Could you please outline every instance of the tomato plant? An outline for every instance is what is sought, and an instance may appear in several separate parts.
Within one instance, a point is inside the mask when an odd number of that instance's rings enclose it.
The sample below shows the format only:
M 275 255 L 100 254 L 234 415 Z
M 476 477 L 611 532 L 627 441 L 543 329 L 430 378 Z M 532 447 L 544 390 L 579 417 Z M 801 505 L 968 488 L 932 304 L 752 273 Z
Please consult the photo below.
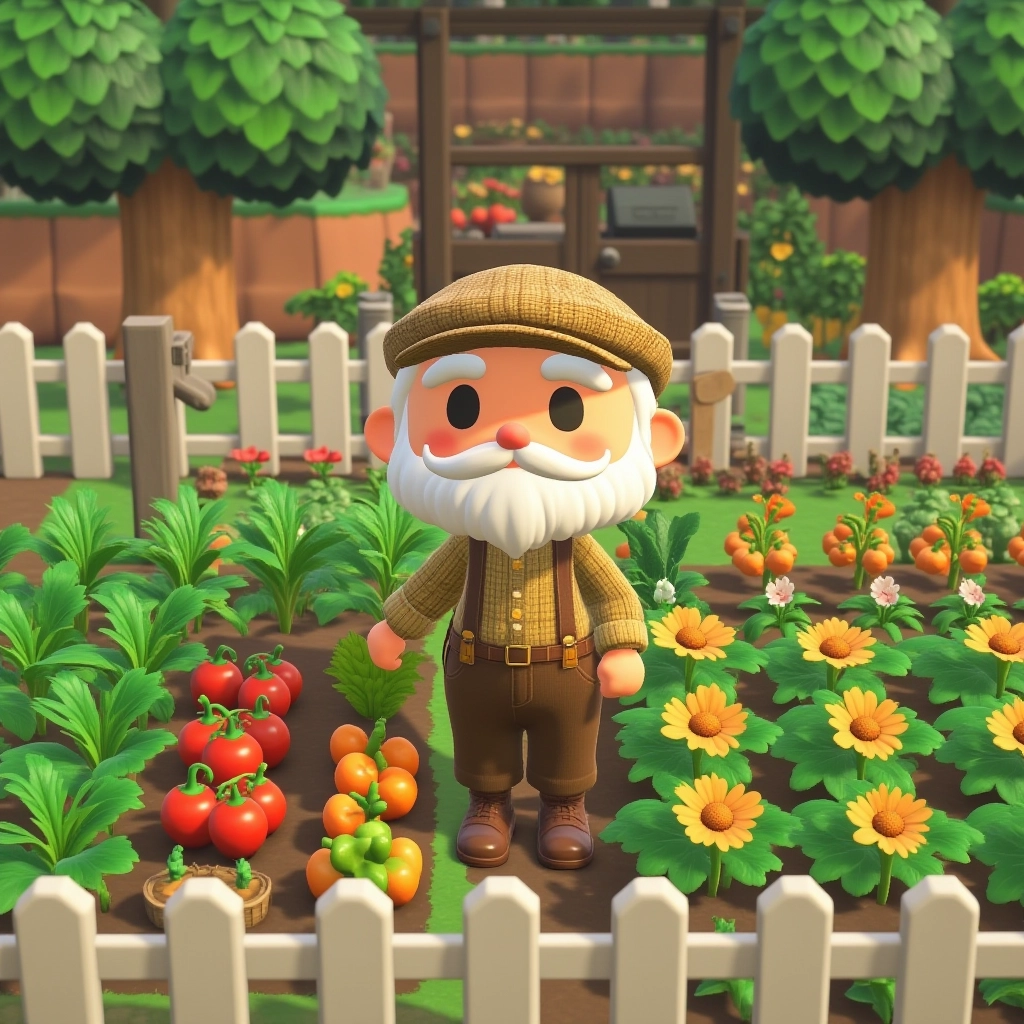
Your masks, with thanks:
M 223 855 L 232 859 L 249 858 L 261 848 L 267 837 L 269 830 L 268 820 L 262 806 L 251 797 L 241 795 L 237 782 L 232 781 L 227 790 L 226 800 L 221 794 L 209 817 L 209 833 L 214 846 Z
M 235 663 L 237 656 L 232 648 L 222 645 L 216 651 L 213 658 L 202 663 L 193 670 L 190 680 L 190 688 L 191 694 L 198 707 L 200 695 L 206 696 L 211 704 L 220 704 L 227 707 L 235 707 L 238 693 L 243 681 L 242 673 Z
M 178 753 L 186 766 L 190 766 L 201 760 L 206 745 L 215 731 L 221 726 L 228 712 L 225 706 L 218 704 L 212 704 L 205 694 L 200 694 L 198 700 L 201 710 L 197 718 L 183 727 L 178 736 L 177 747 Z
M 330 744 L 330 750 L 333 762 L 337 764 L 347 753 L 364 753 L 368 742 L 368 737 L 364 730 L 353 724 L 346 723 L 336 728 L 331 737 Z
M 390 737 L 381 746 L 381 752 L 389 768 L 394 767 L 403 768 L 413 776 L 417 774 L 419 766 L 419 754 L 413 743 L 404 737 Z
M 239 781 L 239 791 L 256 801 L 264 811 L 268 824 L 268 834 L 274 833 L 284 820 L 287 810 L 287 801 L 280 787 L 264 775 L 267 765 L 264 761 L 254 774 L 243 776 Z
M 213 789 L 197 781 L 200 771 L 212 781 L 213 773 L 208 766 L 198 761 L 190 765 L 186 783 L 170 790 L 162 802 L 160 816 L 164 830 L 174 842 L 188 848 L 202 847 L 210 843 L 209 819 L 217 801 Z
M 223 723 L 204 748 L 202 761 L 213 770 L 213 783 L 219 785 L 240 775 L 255 773 L 260 765 L 265 759 L 261 748 L 257 740 L 242 729 L 239 720 L 241 710 L 230 711 Z
M 386 822 L 407 815 L 414 805 L 418 794 L 417 784 L 413 776 L 405 769 L 398 767 L 389 767 L 379 774 L 378 789 L 381 799 L 388 805 L 379 817 Z
M 261 694 L 256 700 L 254 710 L 243 712 L 239 719 L 245 731 L 256 739 L 262 749 L 264 759 L 268 767 L 274 768 L 284 759 L 290 748 L 290 731 L 282 718 L 268 710 L 269 701 L 267 697 Z
M 347 793 L 356 792 L 363 796 L 367 796 L 371 784 L 376 782 L 378 778 L 378 767 L 373 758 L 363 753 L 354 752 L 345 755 L 337 764 L 334 777 L 337 790 L 341 793 Z
M 241 686 L 238 693 L 237 702 L 240 707 L 246 709 L 254 709 L 259 695 L 267 698 L 270 711 L 280 716 L 286 715 L 291 705 L 291 695 L 287 685 L 281 677 L 272 672 L 260 657 L 254 655 L 245 662 L 246 671 L 250 673 Z
M 894 516 L 896 508 L 883 494 L 876 492 L 866 495 L 858 491 L 854 498 L 863 504 L 862 515 L 848 514 L 837 515 L 836 526 L 824 535 L 822 543 L 823 550 L 828 556 L 831 564 L 838 567 L 854 565 L 854 588 L 859 591 L 864 585 L 866 578 L 874 580 L 895 560 L 895 550 L 890 546 L 888 533 L 876 525 L 878 520 Z
M 281 659 L 280 655 L 283 651 L 283 645 L 277 645 L 272 653 L 257 655 L 260 659 L 264 660 L 270 670 L 284 681 L 288 688 L 292 704 L 299 698 L 303 685 L 303 678 L 300 671 L 294 664 Z

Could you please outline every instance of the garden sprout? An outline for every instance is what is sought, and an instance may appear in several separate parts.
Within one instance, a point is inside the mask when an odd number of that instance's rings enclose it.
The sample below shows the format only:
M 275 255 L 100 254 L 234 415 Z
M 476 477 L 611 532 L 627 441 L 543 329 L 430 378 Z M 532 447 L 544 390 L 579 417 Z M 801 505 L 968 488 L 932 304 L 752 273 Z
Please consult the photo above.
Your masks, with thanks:
M 674 604 L 676 595 L 675 588 L 673 584 L 667 579 L 662 578 L 658 581 L 654 590 L 654 598 L 657 603 L 662 604 Z
M 738 737 L 745 731 L 748 714 L 739 703 L 728 705 L 726 693 L 715 684 L 698 686 L 695 693 L 687 694 L 685 703 L 675 696 L 666 705 L 661 717 L 667 724 L 661 728 L 661 734 L 672 740 L 685 740 L 691 752 L 694 779 L 699 778 L 702 758 L 705 753 L 713 757 L 725 757 L 730 751 L 739 747 Z
M 999 616 L 992 616 L 967 626 L 964 644 L 971 650 L 992 655 L 1000 661 L 997 672 L 996 699 L 1002 698 L 1010 671 L 1014 663 L 1024 662 L 1024 623 L 1011 624 L 1008 620 Z
M 796 591 L 795 585 L 788 576 L 782 575 L 766 583 L 764 594 L 748 600 L 736 606 L 741 610 L 752 610 L 752 614 L 743 625 L 744 638 L 749 642 L 753 642 L 761 636 L 766 629 L 773 627 L 779 630 L 783 637 L 794 637 L 798 630 L 811 626 L 811 620 L 804 609 L 805 605 L 816 605 L 820 603 L 807 595 Z
M 751 830 L 764 810 L 759 792 L 745 790 L 744 784 L 737 784 L 729 789 L 727 781 L 714 774 L 695 779 L 692 786 L 682 782 L 673 792 L 683 802 L 671 808 L 692 843 L 709 847 L 711 868 L 708 878 L 708 896 L 713 897 L 717 895 L 722 869 L 722 855 L 730 850 L 740 849 L 752 840 Z
M 803 659 L 812 662 L 825 661 L 827 665 L 827 688 L 834 692 L 842 672 L 851 667 L 863 666 L 875 656 L 870 648 L 876 643 L 869 630 L 862 629 L 837 618 L 829 618 L 797 634 L 797 639 L 803 650 Z
M 1016 751 L 1024 755 L 1024 702 L 1019 697 L 1015 697 L 1012 704 L 1006 704 L 986 718 L 986 724 L 993 737 L 992 743 L 1000 749 L 1006 751 Z
M 901 628 L 922 632 L 923 616 L 911 599 L 900 593 L 900 587 L 891 576 L 878 576 L 872 582 L 869 595 L 858 595 L 843 602 L 837 607 L 841 611 L 857 611 L 862 613 L 852 619 L 852 625 L 864 629 L 881 628 L 897 643 L 902 640 Z
M 692 607 L 680 607 L 676 606 L 665 618 L 651 624 L 650 629 L 656 646 L 671 649 L 678 656 L 686 658 L 685 681 L 687 692 L 692 691 L 693 675 L 697 661 L 705 659 L 715 660 L 726 657 L 723 648 L 733 643 L 736 630 L 721 623 L 719 617 L 713 614 L 702 617 L 699 609 Z
M 853 687 L 842 694 L 843 700 L 828 705 L 829 724 L 835 731 L 832 739 L 841 748 L 854 750 L 857 756 L 857 778 L 864 781 L 867 760 L 877 758 L 884 761 L 903 747 L 898 737 L 908 729 L 907 717 L 897 711 L 898 703 L 888 698 L 880 702 L 873 691 L 862 692 L 860 688 Z
M 905 860 L 927 843 L 923 833 L 930 831 L 926 823 L 933 813 L 924 799 L 916 799 L 912 793 L 903 794 L 898 787 L 891 790 L 882 782 L 877 788 L 847 803 L 847 818 L 857 827 L 852 839 L 864 846 L 877 845 L 879 852 L 881 874 L 876 893 L 877 904 L 883 905 L 887 902 L 891 878 L 893 857 L 897 854 Z

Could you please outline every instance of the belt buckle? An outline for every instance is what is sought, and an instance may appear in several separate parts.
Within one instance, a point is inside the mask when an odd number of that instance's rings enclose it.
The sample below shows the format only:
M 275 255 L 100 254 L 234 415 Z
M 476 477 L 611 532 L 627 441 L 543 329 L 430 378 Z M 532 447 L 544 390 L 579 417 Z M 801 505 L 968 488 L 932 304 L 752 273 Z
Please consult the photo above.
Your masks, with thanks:
M 505 664 L 510 667 L 528 667 L 531 663 L 531 647 L 528 645 L 506 645 L 504 649 L 505 655 Z M 510 651 L 517 651 L 520 650 L 525 651 L 525 661 L 510 661 Z

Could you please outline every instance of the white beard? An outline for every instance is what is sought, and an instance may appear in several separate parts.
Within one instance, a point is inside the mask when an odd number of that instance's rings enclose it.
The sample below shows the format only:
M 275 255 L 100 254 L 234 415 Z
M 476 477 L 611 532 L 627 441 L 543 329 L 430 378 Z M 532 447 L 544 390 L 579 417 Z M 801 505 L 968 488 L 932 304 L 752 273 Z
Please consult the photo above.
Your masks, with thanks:
M 504 469 L 474 479 L 456 480 L 434 474 L 410 447 L 406 414 L 403 407 L 388 471 L 388 483 L 397 502 L 419 519 L 453 534 L 485 541 L 514 558 L 553 541 L 577 537 L 631 518 L 653 497 L 657 473 L 645 434 L 634 415 L 631 443 L 625 454 L 598 474 L 586 480 L 562 480 L 539 476 L 522 468 Z

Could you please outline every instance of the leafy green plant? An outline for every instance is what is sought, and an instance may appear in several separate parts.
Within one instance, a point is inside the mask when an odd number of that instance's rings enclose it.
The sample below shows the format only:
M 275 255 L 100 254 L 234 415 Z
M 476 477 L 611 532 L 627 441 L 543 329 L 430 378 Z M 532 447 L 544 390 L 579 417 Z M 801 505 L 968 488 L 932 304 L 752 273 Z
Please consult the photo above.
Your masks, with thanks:
M 109 776 L 86 780 L 72 796 L 63 776 L 44 756 L 33 753 L 26 758 L 26 777 L 11 771 L 0 772 L 8 796 L 16 798 L 26 808 L 36 832 L 10 822 L 0 822 L 0 912 L 7 913 L 36 878 L 50 874 L 66 875 L 84 888 L 99 893 L 101 910 L 109 908 L 109 895 L 103 880 L 105 875 L 129 873 L 139 858 L 127 836 L 108 836 L 96 844 L 97 835 L 111 827 L 123 812 L 143 808 L 141 787 L 129 779 Z
M 375 722 L 390 719 L 398 712 L 408 696 L 414 693 L 416 684 L 419 680 L 418 666 L 426 656 L 412 651 L 403 651 L 400 668 L 393 670 L 384 670 L 375 665 L 370 658 L 366 638 L 358 633 L 350 632 L 337 643 L 330 664 L 325 672 L 337 680 L 332 686 L 350 703 L 358 715 Z
M 977 589 L 962 583 L 958 593 L 945 595 L 928 607 L 939 609 L 932 620 L 932 627 L 941 635 L 949 636 L 954 629 L 965 630 L 969 625 L 978 623 L 981 619 L 995 616 L 1010 619 L 1010 614 L 1006 609 L 1006 602 L 994 593 L 983 591 L 986 581 L 985 575 L 979 575 L 973 579 Z M 973 600 L 980 591 L 981 597 L 980 604 Z M 967 600 L 967 596 L 971 596 L 972 600 Z
M 336 323 L 351 336 L 356 334 L 358 323 L 358 295 L 368 290 L 367 282 L 354 272 L 340 271 L 319 288 L 303 290 L 286 301 L 284 308 L 286 313 L 314 319 L 317 323 L 328 322 Z
M 321 626 L 346 611 L 361 611 L 372 615 L 379 621 L 384 618 L 383 604 L 422 563 L 430 552 L 437 548 L 444 536 L 442 531 L 419 521 L 397 503 L 386 483 L 382 483 L 374 500 L 358 499 L 351 505 L 342 522 L 345 538 L 338 550 L 334 568 L 318 576 L 316 582 L 323 581 L 325 592 L 313 597 L 312 607 Z
M 31 597 L 32 589 L 23 574 L 15 572 L 4 572 L 6 565 L 17 555 L 32 549 L 32 540 L 30 531 L 21 524 L 14 524 L 0 531 L 0 593 L 6 592 L 13 595 L 19 600 L 24 602 Z
M 1008 273 L 1002 273 L 980 285 L 978 290 L 979 312 L 982 330 L 990 345 L 997 345 L 1004 341 L 1010 333 L 1024 321 L 1024 279 L 1017 275 Z
M 986 896 L 992 903 L 1003 904 L 1016 900 L 1024 904 L 1024 823 L 1019 805 L 1008 805 L 1000 803 L 990 803 L 973 809 L 966 822 L 983 836 L 974 843 L 972 851 L 976 859 L 993 869 L 986 890 Z
M 1018 745 L 1012 732 L 1024 710 L 1024 704 L 1020 700 L 998 701 L 994 698 L 986 698 L 977 705 L 953 708 L 944 711 L 935 722 L 936 729 L 950 732 L 945 744 L 936 753 L 936 761 L 953 765 L 964 774 L 959 787 L 965 795 L 978 795 L 995 790 L 1001 799 L 1009 804 L 1024 806 L 1024 749 Z
M 629 546 L 629 556 L 621 567 L 645 609 L 658 609 L 661 605 L 654 594 L 660 581 L 666 580 L 674 590 L 676 605 L 702 607 L 693 594 L 693 588 L 707 585 L 707 579 L 699 573 L 683 570 L 682 564 L 689 543 L 696 534 L 700 525 L 700 513 L 692 512 L 669 519 L 656 509 L 648 512 L 642 520 L 632 519 L 619 524 L 617 528 L 624 534 Z
M 767 629 L 776 628 L 783 637 L 794 637 L 799 630 L 811 625 L 811 621 L 804 607 L 820 605 L 820 602 L 801 592 L 794 591 L 788 600 L 783 601 L 779 597 L 774 604 L 768 593 L 759 595 L 737 605 L 737 610 L 748 610 L 753 613 L 745 620 L 742 628 L 745 640 L 752 643 L 761 637 Z M 776 584 L 770 583 L 769 588 Z
M 710 980 L 701 981 L 696 987 L 694 995 L 699 997 L 720 994 L 724 994 L 728 996 L 740 1017 L 744 1022 L 752 1019 L 754 996 L 754 979 L 746 979 Z M 733 934 L 736 930 L 736 923 L 734 919 L 726 919 L 716 916 L 711 916 L 715 933 Z
M 983 979 L 978 982 L 979 990 L 987 1005 L 991 1006 L 996 1002 L 1001 1002 L 1007 1005 L 1024 1009 L 1024 980 L 1018 979 Z
M 900 505 L 898 514 L 894 521 L 890 532 L 898 543 L 900 560 L 906 563 L 913 563 L 910 551 L 910 544 L 928 526 L 937 522 L 939 516 L 948 510 L 950 502 L 950 492 L 939 488 L 923 488 L 913 492 L 909 501 Z
M 870 1005 L 878 1017 L 886 1024 L 891 1024 L 894 1012 L 895 996 L 895 978 L 874 978 L 855 981 L 845 993 L 846 997 L 856 1002 Z
M 396 244 L 389 239 L 385 239 L 385 247 L 379 270 L 382 289 L 392 293 L 394 307 L 394 316 L 396 320 L 404 316 L 414 308 L 418 301 L 415 284 L 413 242 L 413 232 L 410 227 L 401 232 L 400 241 Z
M 964 642 L 968 635 L 962 630 L 952 629 L 949 637 L 935 636 L 911 637 L 901 642 L 896 649 L 910 659 L 913 674 L 916 678 L 933 680 L 929 692 L 929 700 L 936 705 L 958 700 L 965 706 L 984 705 L 988 698 L 1001 696 L 1004 689 L 1024 693 L 1024 664 L 1003 662 L 988 654 L 969 649 Z
M 341 534 L 339 523 L 325 522 L 300 531 L 307 506 L 299 501 L 295 491 L 287 485 L 269 478 L 256 494 L 255 505 L 236 526 L 240 537 L 220 552 L 224 559 L 245 567 L 261 585 L 255 592 L 242 595 L 234 604 L 235 611 L 247 622 L 259 614 L 275 611 L 281 633 L 288 634 L 306 596 L 336 581 L 333 566 L 339 564 L 343 556 L 340 549 Z
M 873 594 L 862 594 L 846 600 L 837 606 L 838 611 L 856 611 L 861 613 L 851 620 L 851 624 L 858 627 L 868 629 L 878 628 L 884 630 L 894 642 L 898 643 L 903 637 L 902 630 L 905 629 L 921 633 L 923 629 L 923 615 L 912 599 L 903 594 L 899 594 L 895 604 L 880 603 Z
M 44 571 L 41 586 L 35 589 L 26 609 L 12 593 L 0 593 L 0 633 L 8 639 L 7 646 L 0 645 L 0 682 L 10 684 L 23 683 L 30 698 L 44 696 L 56 672 L 66 669 L 110 671 L 115 668 L 111 653 L 85 641 L 73 624 L 87 605 L 85 587 L 78 583 L 77 567 L 70 561 L 62 561 Z M 21 736 L 23 706 L 9 689 L 4 689 L 6 696 L 0 712 L 16 716 L 18 728 L 14 730 Z M 45 719 L 37 716 L 37 733 L 45 734 Z M 13 672 L 3 670 L 2 664 L 8 665 Z
M 859 254 L 842 250 L 836 250 L 822 257 L 816 267 L 812 266 L 809 272 L 813 279 L 813 297 L 810 310 L 811 314 L 826 321 L 836 320 L 845 325 L 857 314 L 862 304 L 866 272 L 866 259 Z
M 1021 501 L 1012 487 L 1003 481 L 991 487 L 983 488 L 978 491 L 978 497 L 988 503 L 991 510 L 989 514 L 975 520 L 971 525 L 980 532 L 992 562 L 997 563 L 1011 562 L 1007 549 L 1011 539 L 1019 533 L 1021 526 L 1021 518 L 1024 513 Z M 999 432 L 1001 425 L 995 432 Z
M 53 499 L 49 514 L 40 527 L 39 536 L 33 539 L 32 547 L 49 566 L 65 560 L 72 562 L 78 568 L 78 582 L 85 587 L 86 598 L 93 597 L 103 569 L 130 548 L 130 541 L 108 539 L 113 529 L 107 509 L 99 507 L 96 492 L 86 488 L 77 491 L 71 501 L 59 496 Z M 88 635 L 88 605 L 76 617 L 75 626 L 83 636 Z
M 0 755 L 0 763 L 7 772 L 27 776 L 28 759 L 37 754 L 46 756 L 74 795 L 89 778 L 128 776 L 142 771 L 149 761 L 178 740 L 175 734 L 163 729 L 139 729 L 135 722 L 160 704 L 166 693 L 159 674 L 137 668 L 129 670 L 110 690 L 100 690 L 97 698 L 89 685 L 71 672 L 59 672 L 52 682 L 49 696 L 37 698 L 32 702 L 33 710 L 60 728 L 62 734 L 70 738 L 75 750 L 59 743 L 40 741 L 12 748 Z

